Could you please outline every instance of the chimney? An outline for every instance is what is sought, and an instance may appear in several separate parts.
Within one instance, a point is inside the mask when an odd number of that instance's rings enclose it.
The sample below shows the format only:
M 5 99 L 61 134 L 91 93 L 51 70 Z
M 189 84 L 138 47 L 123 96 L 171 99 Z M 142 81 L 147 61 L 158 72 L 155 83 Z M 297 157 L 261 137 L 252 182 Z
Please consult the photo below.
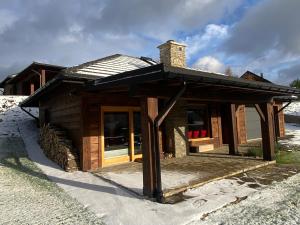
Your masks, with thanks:
M 186 45 L 179 43 L 178 43 L 173 40 L 170 40 L 165 43 L 159 46 L 158 47 L 160 51 L 160 62 L 167 66 L 180 67 L 186 67 L 186 57 L 185 53 Z

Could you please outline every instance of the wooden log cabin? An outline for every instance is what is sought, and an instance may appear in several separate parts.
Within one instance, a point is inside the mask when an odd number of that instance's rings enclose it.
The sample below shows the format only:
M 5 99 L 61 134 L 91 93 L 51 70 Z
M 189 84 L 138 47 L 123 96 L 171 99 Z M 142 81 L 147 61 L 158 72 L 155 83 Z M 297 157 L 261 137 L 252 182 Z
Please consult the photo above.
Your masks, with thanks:
M 17 74 L 7 76 L 0 84 L 0 88 L 3 88 L 3 95 L 20 95 L 27 96 L 31 95 L 38 89 L 43 86 L 57 75 L 61 70 L 65 69 L 65 67 L 42 63 L 34 62 Z
M 260 118 L 261 133 L 263 146 L 263 159 L 268 160 L 274 160 L 274 142 L 275 138 L 274 127 L 274 117 L 278 116 L 274 111 L 275 98 L 282 96 L 288 98 L 292 95 L 299 94 L 299 90 L 266 82 L 257 81 L 225 76 L 218 74 L 187 68 L 185 61 L 185 50 L 186 46 L 173 41 L 169 41 L 159 46 L 161 63 L 156 63 L 152 60 L 147 58 L 138 58 L 121 55 L 115 55 L 67 69 L 57 77 L 38 90 L 21 104 L 22 107 L 40 107 L 40 124 L 53 124 L 67 130 L 80 157 L 81 170 L 88 171 L 119 163 L 128 162 L 143 158 L 143 172 L 144 194 L 151 197 L 160 193 L 160 162 L 162 155 L 167 153 L 177 157 L 183 157 L 196 148 L 206 150 L 228 144 L 229 148 L 229 154 L 236 154 L 238 150 L 238 144 L 245 141 L 245 108 L 250 105 L 255 108 Z

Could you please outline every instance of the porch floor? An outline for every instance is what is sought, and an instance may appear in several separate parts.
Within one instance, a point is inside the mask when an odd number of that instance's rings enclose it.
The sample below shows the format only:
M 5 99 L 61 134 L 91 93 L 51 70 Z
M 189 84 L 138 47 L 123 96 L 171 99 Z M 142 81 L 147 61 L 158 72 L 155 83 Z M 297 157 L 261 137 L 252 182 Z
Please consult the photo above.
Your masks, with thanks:
M 275 163 L 275 161 L 267 162 L 259 159 L 237 156 L 228 156 L 221 154 L 215 154 L 191 153 L 191 155 L 180 158 L 175 158 L 165 159 L 161 161 L 162 180 L 163 196 L 168 197 L 183 192 L 188 189 L 197 187 L 213 181 L 225 178 L 264 166 Z M 143 182 L 142 163 L 138 162 L 130 162 L 100 169 L 94 172 L 94 174 L 108 181 L 123 187 L 139 195 L 143 195 Z

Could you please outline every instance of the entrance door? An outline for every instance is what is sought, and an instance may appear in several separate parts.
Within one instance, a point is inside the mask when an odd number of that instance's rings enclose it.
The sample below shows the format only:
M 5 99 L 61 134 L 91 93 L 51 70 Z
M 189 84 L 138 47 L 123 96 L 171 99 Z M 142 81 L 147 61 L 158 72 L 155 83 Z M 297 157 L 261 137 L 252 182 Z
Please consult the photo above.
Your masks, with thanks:
M 101 165 L 105 166 L 113 164 L 118 163 L 133 161 L 137 158 L 141 158 L 141 145 L 140 112 L 138 107 L 125 107 L 105 106 L 101 106 Z

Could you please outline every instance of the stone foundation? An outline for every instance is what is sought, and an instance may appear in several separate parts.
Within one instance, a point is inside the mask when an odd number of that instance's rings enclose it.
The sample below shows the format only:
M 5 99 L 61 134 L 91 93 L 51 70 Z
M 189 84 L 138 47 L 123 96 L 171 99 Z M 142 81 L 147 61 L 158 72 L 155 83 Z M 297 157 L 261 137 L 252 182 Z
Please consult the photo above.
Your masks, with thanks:
M 78 170 L 79 166 L 79 158 L 74 149 L 72 145 L 72 141 L 67 138 L 66 132 L 56 127 L 55 127 L 48 124 L 41 127 L 40 132 L 40 145 L 43 151 L 48 158 L 59 165 L 60 167 L 69 172 Z
M 182 157 L 187 155 L 189 150 L 187 136 L 186 138 L 187 122 L 187 117 L 185 105 L 186 105 L 184 101 L 178 101 L 174 107 L 168 115 L 166 119 L 166 141 L 167 147 L 166 151 L 167 153 L 171 153 L 176 157 Z

